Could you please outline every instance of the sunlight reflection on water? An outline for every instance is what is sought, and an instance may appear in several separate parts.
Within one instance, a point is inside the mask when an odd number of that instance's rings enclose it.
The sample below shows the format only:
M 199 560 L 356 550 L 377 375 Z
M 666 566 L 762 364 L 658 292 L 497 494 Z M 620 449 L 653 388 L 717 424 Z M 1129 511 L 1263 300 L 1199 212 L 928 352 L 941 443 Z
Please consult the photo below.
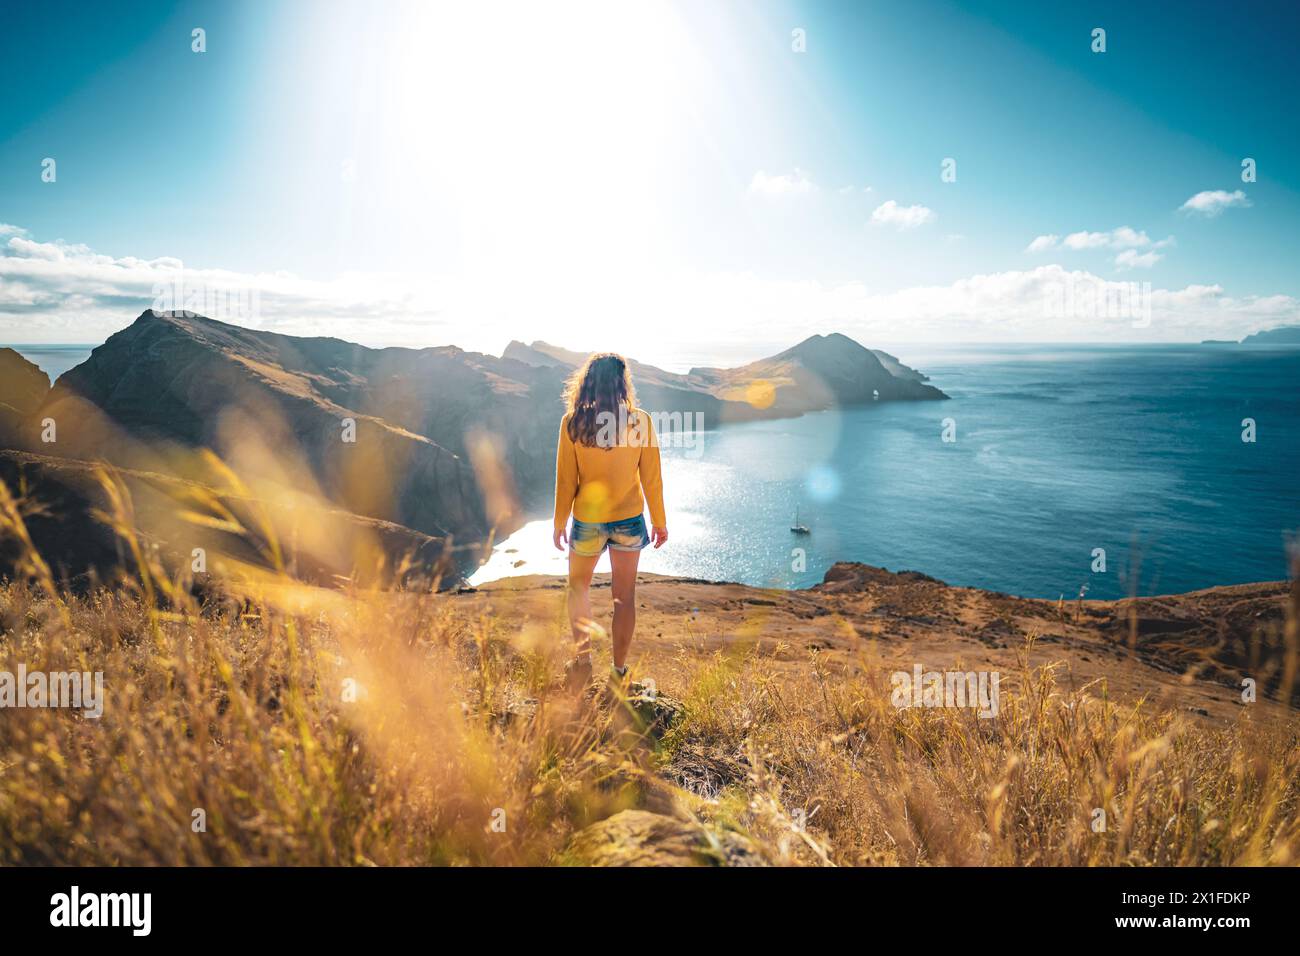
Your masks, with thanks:
M 669 543 L 662 551 L 649 547 L 643 551 L 639 567 L 643 571 L 665 574 L 701 574 L 692 557 L 705 550 L 707 526 L 704 516 L 697 510 L 700 503 L 718 499 L 718 487 L 735 478 L 730 467 L 701 460 L 689 461 L 686 467 L 673 467 L 673 458 L 683 459 L 683 453 L 665 449 L 665 507 L 671 518 Z M 505 577 L 539 574 L 567 574 L 567 554 L 554 548 L 552 541 L 552 521 L 548 518 L 530 522 L 495 547 L 489 560 L 467 579 L 474 586 Z M 607 554 L 597 565 L 596 573 L 608 573 L 609 563 Z
M 733 425 L 705 433 L 703 456 L 691 459 L 682 449 L 665 449 L 665 491 L 671 537 L 666 548 L 643 553 L 642 570 L 762 586 L 808 587 L 836 560 L 857 560 L 888 568 L 918 570 L 952 583 L 1053 599 L 1089 583 L 1091 597 L 1122 597 L 1136 587 L 1139 593 L 1170 593 L 1217 585 L 1286 578 L 1285 531 L 1295 528 L 1298 498 L 1293 477 L 1300 469 L 1300 395 L 1293 387 L 1300 353 L 1219 353 L 1192 347 L 997 350 L 961 364 L 925 366 L 951 402 L 886 403 L 786 420 Z M 565 572 L 565 557 L 550 547 L 550 521 L 540 519 L 513 535 L 471 579 L 475 584 L 506 575 Z M 1239 423 L 1246 415 L 1269 421 L 1268 441 L 1242 444 Z M 1106 548 L 1111 571 L 1098 575 L 1089 569 L 1094 547 Z M 955 443 L 941 441 L 941 421 L 950 416 L 957 424 Z M 795 509 L 812 534 L 796 537 L 789 532 Z

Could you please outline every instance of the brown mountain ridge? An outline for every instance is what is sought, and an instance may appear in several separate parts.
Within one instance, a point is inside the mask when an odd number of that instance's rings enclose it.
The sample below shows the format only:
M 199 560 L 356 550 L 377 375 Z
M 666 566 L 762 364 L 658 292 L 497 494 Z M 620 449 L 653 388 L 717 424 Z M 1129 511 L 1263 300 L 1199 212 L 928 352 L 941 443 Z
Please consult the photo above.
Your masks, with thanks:
M 58 479 L 64 504 L 85 475 L 59 461 L 105 461 L 134 475 L 164 476 L 224 494 L 259 497 L 289 507 L 336 511 L 408 531 L 424 552 L 431 540 L 456 551 L 471 566 L 485 539 L 511 532 L 549 499 L 563 382 L 583 355 L 549 346 L 512 343 L 500 357 L 448 347 L 375 349 L 333 338 L 308 338 L 248 329 L 190 313 L 146 311 L 49 388 L 45 374 L 16 354 L 0 354 L 7 370 L 0 388 L 0 447 L 39 458 L 7 457 L 6 478 Z M 890 356 L 872 351 L 841 335 L 812 337 L 778 355 L 734 369 L 695 369 L 684 375 L 633 362 L 641 405 L 651 412 L 694 413 L 687 421 L 707 427 L 877 401 L 937 400 L 947 396 Z M 228 487 L 201 450 L 213 449 L 253 490 Z M 70 571 L 97 563 L 89 543 L 83 553 L 52 556 Z M 64 544 L 95 535 L 65 536 Z

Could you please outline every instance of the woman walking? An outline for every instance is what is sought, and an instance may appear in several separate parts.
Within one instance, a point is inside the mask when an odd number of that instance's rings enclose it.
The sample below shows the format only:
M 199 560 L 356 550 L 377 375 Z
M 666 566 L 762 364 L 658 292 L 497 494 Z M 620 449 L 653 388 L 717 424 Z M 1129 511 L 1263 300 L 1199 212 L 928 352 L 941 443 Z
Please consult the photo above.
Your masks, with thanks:
M 592 676 L 590 586 L 593 571 L 602 553 L 609 550 L 614 604 L 611 677 L 623 684 L 627 679 L 627 660 L 635 628 L 635 591 L 639 553 L 648 543 L 660 548 L 668 539 L 658 442 L 649 415 L 635 405 L 635 394 L 627 362 L 615 353 L 594 354 L 570 377 L 565 390 L 566 413 L 560 426 L 557 454 L 553 541 L 557 549 L 569 546 L 568 615 L 577 654 L 566 670 L 566 685 L 576 690 L 587 685 Z M 652 522 L 649 534 L 643 513 L 648 508 Z

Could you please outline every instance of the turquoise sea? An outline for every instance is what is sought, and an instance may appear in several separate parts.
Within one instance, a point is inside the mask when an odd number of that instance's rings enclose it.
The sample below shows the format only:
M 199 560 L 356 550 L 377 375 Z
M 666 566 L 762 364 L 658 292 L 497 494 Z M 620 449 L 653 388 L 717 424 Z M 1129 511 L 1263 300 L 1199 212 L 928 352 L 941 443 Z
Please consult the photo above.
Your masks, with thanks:
M 664 450 L 670 544 L 643 554 L 644 570 L 786 588 L 816 584 L 835 560 L 855 560 L 890 568 L 917 570 L 946 581 L 1037 597 L 1114 597 L 1286 578 L 1288 537 L 1300 528 L 1300 350 L 1228 349 L 1205 346 L 1023 346 L 904 349 L 896 353 L 952 397 L 947 402 L 891 403 L 705 431 L 700 450 Z M 563 573 L 564 560 L 549 544 L 549 519 L 542 515 L 500 545 L 471 581 L 534 572 Z M 812 534 L 798 537 L 789 531 L 796 507 Z M 1255 442 L 1243 442 L 1243 419 L 1255 420 Z M 943 442 L 944 419 L 952 419 L 956 441 Z M 1094 549 L 1105 551 L 1105 572 L 1101 567 Z
M 50 344 L 48 345 L 15 345 L 9 346 L 45 371 L 52 383 L 62 374 L 87 359 L 95 346 L 74 344 Z
M 671 540 L 664 549 L 643 554 L 643 570 L 785 588 L 814 585 L 836 559 L 914 570 L 954 583 L 1037 597 L 1113 597 L 1178 591 L 1287 577 L 1287 543 L 1300 527 L 1300 350 L 1198 346 L 1015 346 L 897 349 L 898 356 L 951 396 L 947 402 L 891 403 L 704 431 L 696 448 L 665 448 L 665 481 Z M 564 557 L 550 548 L 550 516 L 541 515 L 500 544 L 472 582 L 515 574 L 564 572 Z M 16 346 L 54 378 L 89 355 L 89 345 Z M 796 508 L 812 534 L 798 537 L 789 531 Z M 1255 422 L 1255 442 L 1242 441 L 1245 418 Z M 943 442 L 944 419 L 952 419 L 956 441 Z M 1105 550 L 1105 571 L 1093 571 L 1098 548 Z

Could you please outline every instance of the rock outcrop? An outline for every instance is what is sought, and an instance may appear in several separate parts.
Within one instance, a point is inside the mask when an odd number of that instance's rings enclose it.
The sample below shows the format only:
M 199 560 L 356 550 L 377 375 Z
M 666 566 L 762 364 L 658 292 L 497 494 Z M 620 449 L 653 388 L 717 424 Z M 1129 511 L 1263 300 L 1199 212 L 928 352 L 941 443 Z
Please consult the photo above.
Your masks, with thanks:
M 16 448 L 25 447 L 35 440 L 37 424 L 36 414 L 50 390 L 50 378 L 38 367 L 10 348 L 0 348 L 0 448 Z
M 1294 346 L 1300 346 L 1300 324 L 1290 326 L 1283 326 L 1268 330 L 1261 331 L 1245 337 L 1240 343 L 1245 346 L 1271 346 L 1275 345 Z
M 656 739 L 660 738 L 683 718 L 685 708 L 681 701 L 659 692 L 654 685 L 635 681 L 630 684 L 626 698 L 623 704 L 634 719 L 636 728 L 642 733 Z
M 629 359 L 642 404 L 649 410 L 703 411 L 709 424 L 796 416 L 813 411 L 885 401 L 940 400 L 948 397 L 938 389 L 925 384 L 928 378 L 885 352 L 865 348 L 851 338 L 837 333 L 813 336 L 780 354 L 735 368 L 693 368 L 687 375 L 673 373 Z M 539 367 L 571 370 L 585 360 L 586 355 L 536 340 L 530 345 L 512 340 L 502 356 Z
M 1247 336 L 1239 341 L 1235 340 L 1210 339 L 1202 340 L 1200 344 L 1209 346 L 1280 347 L 1295 347 L 1300 346 L 1300 325 L 1288 325 L 1260 331 Z
M 199 588 L 226 578 L 221 585 L 282 569 L 298 581 L 325 586 L 401 579 L 407 585 L 454 587 L 461 579 L 448 542 L 402 526 L 330 508 L 311 500 L 268 509 L 266 503 L 176 476 L 118 468 L 111 473 L 129 495 L 134 530 L 146 551 L 156 552 L 168 569 L 183 569 Z M 42 506 L 23 520 L 33 545 L 58 578 L 76 587 L 94 580 L 106 582 L 121 574 L 135 574 L 126 544 L 102 517 L 114 508 L 94 463 L 5 450 L 0 451 L 0 480 L 16 495 L 30 495 Z M 0 577 L 13 575 L 24 563 L 18 540 L 0 535 Z
M 372 349 L 333 338 L 304 338 L 248 329 L 188 313 L 147 310 L 51 386 L 44 373 L 8 349 L 0 352 L 0 439 L 5 447 L 84 463 L 103 460 L 136 475 L 153 475 L 210 488 L 216 479 L 209 448 L 233 469 L 242 488 L 217 480 L 225 491 L 276 503 L 273 509 L 346 513 L 384 529 L 419 553 L 456 546 L 463 567 L 472 566 L 488 533 L 509 534 L 550 497 L 563 383 L 584 356 L 542 343 L 511 343 L 502 358 L 449 347 Z M 720 423 L 797 415 L 838 405 L 946 397 L 896 360 L 837 335 L 815 336 L 777 356 L 737 369 L 697 369 L 684 376 L 633 361 L 640 404 L 652 412 L 668 413 L 667 428 L 714 427 Z M 93 566 L 102 556 L 92 544 L 98 530 L 85 530 L 86 548 L 49 555 L 58 566 Z M 57 497 L 73 494 L 50 460 L 24 466 L 30 474 L 49 479 Z M 63 501 L 68 518 L 94 510 Z M 49 420 L 51 440 L 39 440 L 38 423 Z
M 61 378 L 41 410 L 59 424 L 58 453 L 79 458 L 102 458 L 131 468 L 185 474 L 184 449 L 213 448 L 247 472 L 297 486 L 309 481 L 327 501 L 361 516 L 397 523 L 429 536 L 479 541 L 493 525 L 513 531 L 519 510 L 508 488 L 491 514 L 472 461 L 481 435 L 482 465 L 528 486 L 551 472 L 559 377 L 510 362 L 516 375 L 501 375 L 502 360 L 454 349 L 371 349 L 330 338 L 307 339 L 250 330 L 188 314 L 146 312 Z
M 713 427 L 720 423 L 742 420 L 754 417 L 754 409 L 726 402 L 714 395 L 704 383 L 694 381 L 689 377 L 639 362 L 629 357 L 639 404 L 650 412 L 698 416 L 704 427 Z M 535 367 L 552 369 L 565 378 L 586 360 L 588 354 L 567 350 L 538 341 L 528 345 L 512 340 L 503 353 L 503 357 Z
M 883 367 L 893 376 L 918 382 L 928 382 L 930 377 L 903 364 L 897 357 L 878 349 L 870 349 L 871 353 L 878 359 Z
M 583 829 L 572 839 L 563 860 L 571 865 L 602 867 L 659 866 L 766 866 L 766 862 L 747 838 L 735 832 L 715 829 L 662 814 L 633 809 L 622 811 Z
M 477 541 L 492 527 L 506 533 L 549 495 L 563 380 L 584 356 L 542 343 L 512 343 L 501 358 L 445 347 L 372 349 L 331 338 L 304 338 L 246 329 L 187 313 L 160 313 L 149 310 L 60 379 L 39 410 L 58 424 L 58 444 L 31 450 L 87 459 L 102 458 L 145 471 L 175 471 L 178 449 L 211 448 L 234 457 L 232 446 L 261 445 L 268 461 L 239 463 L 283 476 L 286 456 L 294 455 L 327 499 L 357 514 L 402 524 L 424 534 Z M 696 413 L 709 428 L 721 422 L 797 414 L 838 404 L 945 397 L 886 355 L 899 374 L 891 374 L 876 355 L 844 336 L 817 336 L 770 359 L 732 370 L 704 369 L 685 376 L 633 362 L 641 404 L 651 411 Z M 496 477 L 495 501 L 483 484 L 485 468 Z M 355 442 L 344 441 L 344 422 L 355 421 Z
M 733 369 L 696 368 L 691 370 L 691 378 L 706 384 L 710 391 L 727 400 L 748 402 L 765 410 L 769 417 L 787 417 L 830 408 L 869 404 L 876 401 L 941 400 L 947 398 L 943 392 L 916 379 L 913 370 L 907 369 L 908 375 L 897 376 L 891 373 L 873 352 L 846 336 L 836 333 L 829 335 L 816 335 L 777 355 Z

